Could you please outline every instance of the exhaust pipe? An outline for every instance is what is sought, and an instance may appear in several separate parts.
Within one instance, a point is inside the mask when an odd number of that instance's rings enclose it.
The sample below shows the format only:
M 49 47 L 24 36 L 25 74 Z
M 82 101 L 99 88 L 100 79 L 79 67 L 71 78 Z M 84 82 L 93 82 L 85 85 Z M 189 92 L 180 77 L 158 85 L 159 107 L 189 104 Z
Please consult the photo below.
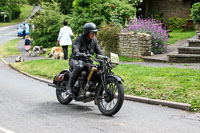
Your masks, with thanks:
M 56 89 L 56 85 L 52 83 L 49 83 L 48 86 L 55 87 Z

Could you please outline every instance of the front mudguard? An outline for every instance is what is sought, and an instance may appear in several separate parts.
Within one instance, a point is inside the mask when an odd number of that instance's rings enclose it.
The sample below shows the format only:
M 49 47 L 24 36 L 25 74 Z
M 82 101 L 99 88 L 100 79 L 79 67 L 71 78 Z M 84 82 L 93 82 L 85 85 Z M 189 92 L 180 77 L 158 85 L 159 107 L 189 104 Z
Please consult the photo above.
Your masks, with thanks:
M 113 78 L 117 80 L 117 81 L 121 83 L 125 81 L 119 76 L 115 75 L 108 75 L 107 74 L 106 79 L 109 78 Z M 97 87 L 96 91 L 95 92 L 96 95 L 95 96 L 94 102 L 96 106 L 97 104 L 97 100 L 98 96 L 97 98 L 97 93 L 101 86 L 102 87 L 103 86 L 101 82 Z
M 107 75 L 106 78 L 110 78 L 110 77 L 114 78 L 119 82 L 121 83 L 125 81 L 119 76 L 115 75 Z

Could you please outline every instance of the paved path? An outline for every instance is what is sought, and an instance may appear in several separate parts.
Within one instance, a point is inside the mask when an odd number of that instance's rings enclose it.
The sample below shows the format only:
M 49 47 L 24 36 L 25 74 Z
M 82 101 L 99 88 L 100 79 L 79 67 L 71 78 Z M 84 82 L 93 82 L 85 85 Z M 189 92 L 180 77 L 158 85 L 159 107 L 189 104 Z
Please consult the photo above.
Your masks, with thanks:
M 17 46 L 17 49 L 20 51 L 21 55 L 25 61 L 35 60 L 44 59 L 50 59 L 45 57 L 39 56 L 38 57 L 32 56 L 27 56 L 26 54 L 26 50 L 24 48 L 24 44 L 25 40 L 23 39 L 22 39 Z M 4 59 L 9 63 L 15 63 L 15 58 L 19 56 L 13 56 L 11 57 L 5 57 Z

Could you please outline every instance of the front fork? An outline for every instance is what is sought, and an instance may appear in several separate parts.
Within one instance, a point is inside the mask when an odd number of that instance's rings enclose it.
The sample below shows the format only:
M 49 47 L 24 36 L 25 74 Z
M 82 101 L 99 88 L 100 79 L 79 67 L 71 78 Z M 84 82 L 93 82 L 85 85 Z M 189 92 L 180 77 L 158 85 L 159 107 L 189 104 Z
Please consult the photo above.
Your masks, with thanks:
M 103 63 L 102 62 L 103 70 L 100 74 L 101 74 L 101 81 L 104 89 L 107 95 L 107 86 L 106 77 L 105 64 Z

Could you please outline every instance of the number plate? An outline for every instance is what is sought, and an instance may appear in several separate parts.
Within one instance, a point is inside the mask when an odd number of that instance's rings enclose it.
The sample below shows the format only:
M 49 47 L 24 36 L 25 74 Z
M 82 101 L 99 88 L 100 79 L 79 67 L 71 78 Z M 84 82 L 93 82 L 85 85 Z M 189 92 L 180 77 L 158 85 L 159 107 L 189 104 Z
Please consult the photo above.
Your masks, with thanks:
M 110 53 L 111 63 L 119 64 L 119 59 L 118 54 L 112 53 Z

